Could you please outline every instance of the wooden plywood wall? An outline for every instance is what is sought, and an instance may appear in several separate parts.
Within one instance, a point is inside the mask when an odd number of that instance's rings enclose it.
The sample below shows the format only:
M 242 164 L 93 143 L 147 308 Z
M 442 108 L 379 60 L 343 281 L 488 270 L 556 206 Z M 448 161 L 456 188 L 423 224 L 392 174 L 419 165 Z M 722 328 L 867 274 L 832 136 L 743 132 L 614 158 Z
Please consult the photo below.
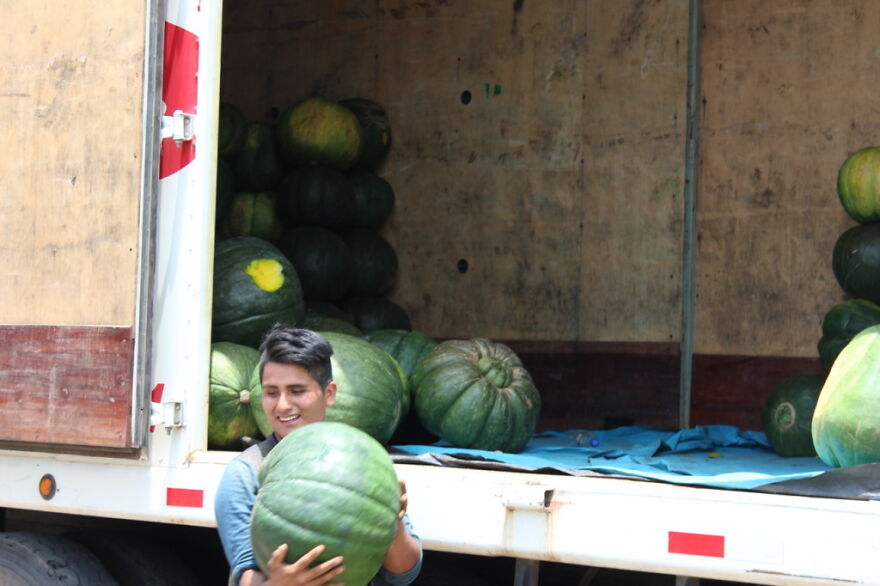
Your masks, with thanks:
M 400 275 L 391 296 L 410 313 L 415 328 L 438 337 L 483 336 L 500 339 L 665 342 L 677 340 L 680 328 L 681 234 L 685 116 L 687 1 L 479 0 L 338 0 L 277 3 L 265 1 L 225 3 L 221 98 L 238 104 L 251 120 L 264 119 L 296 100 L 315 94 L 337 99 L 358 95 L 380 101 L 392 118 L 392 153 L 380 172 L 394 187 L 397 198 L 394 215 L 383 231 L 400 257 Z
M 815 357 L 823 313 L 845 298 L 831 270 L 831 253 L 838 234 L 854 224 L 842 210 L 835 191 L 838 168 L 851 151 L 880 142 L 880 105 L 876 93 L 876 67 L 880 46 L 875 24 L 880 21 L 880 4 L 867 0 L 708 0 L 703 2 L 702 66 L 701 164 L 699 169 L 696 345 L 698 352 Z
M 131 324 L 134 316 L 140 174 L 145 15 L 144 2 L 127 0 L 102 6 L 100 10 L 86 10 L 84 4 L 51 2 L 3 3 L 0 75 L 0 130 L 0 247 L 4 266 L 0 274 L 0 324 Z

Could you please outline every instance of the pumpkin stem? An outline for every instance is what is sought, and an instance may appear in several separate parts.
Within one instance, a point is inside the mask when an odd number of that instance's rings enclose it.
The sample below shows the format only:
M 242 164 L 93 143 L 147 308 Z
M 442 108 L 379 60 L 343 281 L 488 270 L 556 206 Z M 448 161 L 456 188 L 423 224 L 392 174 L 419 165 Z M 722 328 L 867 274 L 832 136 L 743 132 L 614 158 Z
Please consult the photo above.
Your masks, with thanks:
M 239 401 L 243 404 L 250 404 L 250 391 L 248 390 L 242 390 L 240 393 Z
M 509 386 L 513 379 L 513 375 L 511 367 L 495 357 L 484 356 L 479 359 L 478 364 L 482 375 L 497 388 L 505 388 Z

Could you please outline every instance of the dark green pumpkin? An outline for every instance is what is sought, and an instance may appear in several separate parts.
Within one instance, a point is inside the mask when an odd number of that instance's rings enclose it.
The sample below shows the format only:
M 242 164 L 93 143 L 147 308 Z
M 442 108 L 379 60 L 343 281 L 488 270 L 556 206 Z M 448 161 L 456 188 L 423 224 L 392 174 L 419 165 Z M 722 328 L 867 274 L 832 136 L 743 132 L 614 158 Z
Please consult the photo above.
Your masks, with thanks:
M 351 226 L 377 229 L 385 223 L 392 213 L 395 199 L 395 195 L 392 187 L 385 179 L 369 172 L 355 172 L 348 175 L 354 187 L 354 209 L 351 221 Z
M 284 170 L 276 152 L 272 128 L 269 124 L 260 122 L 253 122 L 248 125 L 244 145 L 234 160 L 233 166 L 239 191 L 273 191 L 283 176 Z
M 868 223 L 880 221 L 880 147 L 873 146 L 861 149 L 849 155 L 844 162 L 838 172 L 837 185 L 838 195 L 842 205 L 849 216 L 856 221 L 862 223 Z
M 802 373 L 787 378 L 774 388 L 765 402 L 762 412 L 762 420 L 763 428 L 771 445 L 778 454 L 785 457 L 807 457 L 816 455 L 811 433 L 813 413 L 825 378 L 824 374 Z
M 341 299 L 349 293 L 354 283 L 354 259 L 350 249 L 340 236 L 329 229 L 318 226 L 299 226 L 286 231 L 277 239 L 276 244 L 281 251 L 291 262 L 295 268 L 302 284 L 304 296 L 308 299 L 331 301 Z
M 213 449 L 241 449 L 240 441 L 244 437 L 259 437 L 260 431 L 251 410 L 250 378 L 255 367 L 259 362 L 259 353 L 255 348 L 228 342 L 219 342 L 211 345 L 208 423 L 208 446 Z
M 247 130 L 247 122 L 245 116 L 237 106 L 228 102 L 221 102 L 219 106 L 218 129 L 218 155 L 221 157 L 232 157 L 238 154 L 241 150 L 245 141 Z
M 373 230 L 365 228 L 355 228 L 344 232 L 343 237 L 352 252 L 354 264 L 354 282 L 352 288 L 352 296 L 381 296 L 388 292 L 397 277 L 398 267 L 398 258 L 396 252 L 386 239 Z
M 361 126 L 363 138 L 362 152 L 354 167 L 371 171 L 378 168 L 386 157 L 390 149 L 392 136 L 390 122 L 386 111 L 375 101 L 364 98 L 350 98 L 339 102 L 344 106 L 351 110 L 356 116 Z
M 383 329 L 370 332 L 364 335 L 366 340 L 384 350 L 397 360 L 407 376 L 410 377 L 418 363 L 432 350 L 438 345 L 437 341 L 421 332 L 401 329 Z
M 843 232 L 838 238 L 833 248 L 832 261 L 833 273 L 844 292 L 853 299 L 864 299 L 880 305 L 880 223 L 873 223 L 854 226 Z
M 341 333 L 356 337 L 362 337 L 364 332 L 346 320 L 330 317 L 308 316 L 302 321 L 301 328 L 322 332 L 332 332 Z
M 311 299 L 306 299 L 305 306 L 305 317 L 330 317 L 340 319 L 352 323 L 352 316 L 347 312 L 332 302 Z
M 383 329 L 393 329 L 412 330 L 411 321 L 405 310 L 399 305 L 386 297 L 374 296 L 358 296 L 345 299 L 339 305 L 351 318 L 352 323 L 365 333 Z
M 310 97 L 295 104 L 283 111 L 276 128 L 277 141 L 284 160 L 290 165 L 309 164 L 325 165 L 344 170 L 349 168 L 357 162 L 361 153 L 363 138 L 363 131 L 356 115 L 349 109 L 334 101 L 320 97 Z
M 320 543 L 326 548 L 314 564 L 343 555 L 345 571 L 333 580 L 351 586 L 363 586 L 370 582 L 379 569 L 395 534 L 400 503 L 400 492 L 395 469 L 385 449 L 370 436 L 348 425 L 330 422 L 316 422 L 290 433 L 268 454 L 259 471 L 259 489 L 254 504 L 250 532 L 255 559 L 262 571 L 268 574 L 267 563 L 274 550 L 281 544 L 289 545 L 284 562 L 292 564 Z
M 354 186 L 345 174 L 328 166 L 311 166 L 295 170 L 284 177 L 277 187 L 279 202 L 278 210 L 283 222 L 288 226 L 303 225 L 343 228 L 349 226 L 354 209 Z
M 861 299 L 854 299 L 835 304 L 824 316 L 822 322 L 822 336 L 817 345 L 818 351 L 822 365 L 826 372 L 830 370 L 836 357 L 855 335 L 870 326 L 880 324 L 880 306 L 869 301 Z
M 388 441 L 401 421 L 405 399 L 406 377 L 400 366 L 390 355 L 361 338 L 336 332 L 320 331 L 334 349 L 331 359 L 334 380 L 337 386 L 336 402 L 327 409 L 326 419 L 355 426 L 384 444 Z
M 541 399 L 531 377 L 516 354 L 506 345 L 481 338 L 466 340 L 448 340 L 440 343 L 418 364 L 411 378 L 415 410 L 427 430 L 458 447 L 509 452 L 520 452 L 532 437 L 540 415 Z
M 264 334 L 276 323 L 294 325 L 300 322 L 304 315 L 304 304 L 301 286 L 294 267 L 274 245 L 258 237 L 242 236 L 219 241 L 215 246 L 212 317 L 212 341 L 230 341 L 258 348 Z
M 829 466 L 838 467 L 880 462 L 880 383 L 880 324 L 868 328 L 857 334 L 839 354 L 823 386 L 813 415 L 812 434 L 814 445 L 819 458 Z
M 227 237 L 244 236 L 254 236 L 270 241 L 274 240 L 281 235 L 283 228 L 276 212 L 276 198 L 273 192 L 243 192 L 235 195 L 223 220 L 222 229 L 223 235 Z

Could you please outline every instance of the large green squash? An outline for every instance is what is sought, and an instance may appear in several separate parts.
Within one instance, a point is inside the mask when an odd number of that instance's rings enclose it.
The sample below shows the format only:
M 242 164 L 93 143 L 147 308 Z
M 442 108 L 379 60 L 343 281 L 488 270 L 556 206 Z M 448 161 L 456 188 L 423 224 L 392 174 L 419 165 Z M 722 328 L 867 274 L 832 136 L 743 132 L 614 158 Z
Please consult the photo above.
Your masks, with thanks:
M 813 416 L 812 435 L 815 448 L 820 459 L 830 466 L 845 466 L 880 462 L 880 324 L 866 329 L 856 335 L 837 357 L 821 391 Z
M 541 399 L 530 375 L 514 352 L 506 345 L 481 338 L 466 340 L 449 340 L 439 343 L 417 366 L 411 379 L 415 410 L 427 430 L 458 447 L 515 452 L 521 451 L 533 434 L 540 414 Z
M 384 351 L 360 338 L 336 332 L 321 331 L 320 334 L 326 338 L 333 348 L 331 360 L 334 380 L 337 385 L 336 402 L 327 409 L 326 420 L 350 424 L 367 433 L 383 444 L 387 442 L 401 421 L 405 404 L 406 377 L 398 363 Z
M 349 247 L 339 235 L 329 229 L 318 226 L 299 226 L 286 231 L 277 239 L 276 244 L 294 266 L 302 284 L 304 296 L 308 299 L 334 301 L 342 298 L 348 294 L 354 284 L 354 259 Z
M 243 192 L 235 195 L 223 220 L 222 227 L 223 235 L 228 237 L 241 236 L 253 236 L 272 241 L 281 235 L 283 228 L 276 212 L 275 194 L 271 192 Z
M 258 348 L 264 333 L 277 323 L 292 325 L 299 323 L 304 315 L 304 304 L 301 286 L 294 267 L 274 245 L 262 239 L 250 236 L 242 236 L 219 241 L 215 246 L 212 319 L 212 341 L 230 341 Z
M 411 330 L 411 321 L 405 310 L 399 305 L 386 297 L 376 296 L 357 296 L 348 298 L 340 302 L 340 307 L 349 315 L 352 322 L 362 331 L 366 333 L 382 329 L 396 329 Z
M 356 115 L 349 109 L 337 102 L 320 97 L 311 97 L 297 103 L 285 110 L 281 116 L 276 129 L 276 136 L 283 158 L 289 164 L 313 163 L 343 169 L 350 168 L 360 157 L 363 138 L 361 126 Z
M 838 172 L 837 187 L 839 198 L 845 210 L 851 218 L 860 223 L 870 223 L 880 220 L 880 147 L 873 146 L 861 149 L 849 155 L 844 162 Z
M 242 148 L 234 160 L 233 167 L 236 177 L 237 185 L 241 191 L 273 191 L 283 176 L 284 170 L 276 151 L 272 128 L 269 124 L 261 122 L 253 122 L 248 125 L 246 132 L 246 139 Z
M 285 562 L 291 564 L 320 543 L 326 548 L 315 564 L 342 555 L 346 570 L 334 580 L 350 586 L 362 586 L 370 582 L 379 569 L 395 534 L 400 501 L 400 491 L 394 467 L 385 449 L 370 436 L 350 426 L 332 422 L 315 422 L 286 435 L 267 456 L 259 472 L 259 488 L 254 505 L 250 531 L 255 559 L 263 572 L 267 573 L 267 563 L 273 551 L 285 542 L 288 546 Z
M 390 216 L 393 210 L 395 195 L 393 189 L 388 181 L 370 172 L 355 172 L 348 175 L 354 187 L 354 202 L 351 226 L 370 228 L 375 230 L 382 226 Z
M 835 305 L 824 315 L 822 322 L 822 336 L 817 345 L 821 363 L 826 372 L 830 370 L 836 357 L 855 335 L 870 326 L 880 324 L 880 306 L 869 301 L 861 299 L 846 300 Z
M 242 437 L 258 437 L 260 432 L 251 410 L 251 392 L 250 381 L 253 370 L 259 362 L 259 352 L 253 348 L 229 342 L 219 342 L 211 345 L 208 425 L 208 444 L 211 449 L 241 449 L 239 443 Z
M 834 275 L 845 293 L 853 299 L 864 299 L 880 305 L 880 223 L 873 223 L 854 226 L 846 230 L 838 237 L 832 252 L 832 267 Z
M 332 302 L 319 300 L 307 299 L 305 305 L 305 313 L 306 317 L 330 317 L 352 322 L 352 316 L 347 312 Z
M 218 129 L 218 155 L 221 157 L 232 157 L 238 154 L 244 145 L 247 131 L 247 121 L 244 115 L 236 105 L 228 102 L 221 102 L 219 106 Z
M 355 228 L 344 232 L 343 237 L 352 252 L 354 264 L 354 281 L 351 294 L 359 296 L 380 296 L 388 292 L 397 277 L 398 267 L 398 258 L 396 252 L 386 239 L 373 230 L 365 228 Z
M 318 165 L 295 170 L 284 177 L 277 187 L 279 214 L 286 226 L 304 225 L 321 226 L 332 228 L 343 228 L 349 226 L 354 209 L 355 194 L 354 186 L 345 174 L 331 167 Z
M 377 169 L 385 159 L 391 147 L 391 130 L 390 123 L 387 113 L 379 104 L 372 100 L 364 98 L 351 98 L 340 101 L 343 106 L 348 108 L 356 115 L 361 126 L 363 137 L 362 152 L 354 167 L 371 171 Z
M 269 437 L 274 431 L 272 423 L 262 407 L 262 387 L 260 373 L 259 362 L 253 369 L 249 380 L 250 398 L 250 406 L 252 414 L 257 426 L 264 437 Z
M 310 316 L 306 316 L 303 321 L 300 327 L 314 331 L 325 332 L 334 332 L 341 333 L 356 337 L 362 337 L 364 332 L 346 320 L 332 317 Z
M 825 379 L 824 374 L 802 373 L 787 378 L 774 388 L 765 402 L 762 413 L 763 428 L 771 445 L 778 454 L 785 457 L 807 457 L 816 455 L 813 444 L 811 428 L 813 414 L 819 394 Z
M 366 340 L 384 350 L 397 360 L 407 376 L 411 376 L 417 365 L 427 354 L 437 346 L 437 341 L 421 332 L 402 329 L 383 329 L 369 332 L 365 336 Z

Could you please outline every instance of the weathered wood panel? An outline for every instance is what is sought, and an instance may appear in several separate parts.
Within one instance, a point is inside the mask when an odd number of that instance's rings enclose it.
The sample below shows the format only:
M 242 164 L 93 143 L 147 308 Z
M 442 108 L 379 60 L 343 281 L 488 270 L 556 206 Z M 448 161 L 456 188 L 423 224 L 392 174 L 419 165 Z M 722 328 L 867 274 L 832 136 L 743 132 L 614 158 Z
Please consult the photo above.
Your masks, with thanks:
M 880 3 L 863 0 L 744 0 L 740 1 L 708 0 L 701 3 L 704 23 L 701 41 L 702 103 L 698 208 L 697 351 L 709 354 L 746 354 L 815 357 L 822 316 L 835 303 L 845 298 L 831 271 L 831 251 L 838 235 L 854 223 L 844 213 L 836 194 L 836 173 L 849 152 L 877 142 L 880 112 L 875 86 L 877 56 L 880 46 L 875 24 L 880 21 Z
M 99 9 L 87 2 L 55 1 L 1 2 L 0 49 L 4 57 L 0 66 L 0 215 L 0 253 L 4 262 L 0 275 L 0 323 L 29 324 L 132 324 L 134 315 L 142 129 L 141 111 L 144 61 L 145 3 L 131 0 L 102 4 Z
M 108 448 L 131 448 L 131 404 L 133 341 L 131 329 L 119 327 L 35 326 L 0 326 L 0 441 L 22 442 Z
M 394 186 L 397 198 L 395 213 L 384 231 L 400 256 L 400 276 L 391 296 L 412 315 L 414 327 L 439 337 L 476 336 L 524 340 L 675 341 L 679 334 L 680 240 L 685 111 L 687 2 L 557 0 L 508 2 L 492 0 L 382 1 L 332 0 L 321 3 L 300 1 L 281 4 L 268 2 L 226 3 L 221 98 L 240 104 L 250 119 L 264 119 L 296 100 L 314 94 L 336 99 L 358 95 L 378 100 L 389 111 L 393 133 L 392 154 L 380 172 Z

